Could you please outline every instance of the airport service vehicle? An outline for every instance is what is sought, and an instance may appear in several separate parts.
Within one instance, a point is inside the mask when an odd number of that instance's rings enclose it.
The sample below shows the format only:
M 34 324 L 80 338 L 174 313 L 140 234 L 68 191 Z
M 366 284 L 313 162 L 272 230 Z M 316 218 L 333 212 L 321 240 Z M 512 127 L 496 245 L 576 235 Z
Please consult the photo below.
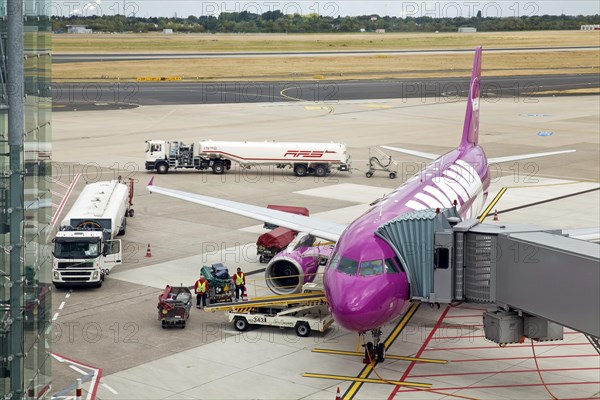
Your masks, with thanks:
M 259 236 L 256 245 L 260 263 L 266 263 L 272 259 L 276 254 L 283 250 L 293 241 L 297 234 L 297 232 L 283 227 L 278 227 Z
M 127 218 L 135 215 L 132 206 L 133 183 L 131 179 L 128 185 L 116 180 L 91 183 L 87 184 L 63 220 L 54 240 L 52 281 L 56 287 L 73 286 L 90 286 L 101 287 L 104 279 L 113 267 L 122 263 L 122 251 L 121 240 L 115 239 L 116 235 L 125 235 Z
M 256 325 L 273 326 L 281 328 L 294 328 L 298 337 L 308 337 L 312 331 L 325 332 L 333 323 L 333 319 L 327 311 L 327 306 L 301 305 L 296 306 L 282 307 L 273 306 L 267 307 L 260 307 L 255 310 L 247 312 L 229 311 L 228 316 L 229 321 L 233 323 L 236 330 L 241 331 L 245 331 L 251 325 Z
M 211 169 L 216 174 L 221 174 L 231 169 L 232 162 L 236 162 L 243 168 L 266 166 L 274 166 L 278 168 L 292 168 L 297 177 L 312 174 L 320 177 L 325 176 L 335 169 L 342 171 L 349 171 L 351 159 L 347 153 L 345 144 L 335 143 L 310 143 L 265 141 L 261 142 L 221 141 L 204 140 L 197 143 L 187 144 L 180 141 L 147 140 L 145 169 L 149 171 L 155 170 L 160 174 L 166 174 L 169 170 L 186 169 L 193 169 L 200 170 Z
M 158 320 L 160 320 L 162 328 L 166 328 L 170 326 L 177 326 L 183 329 L 186 325 L 186 321 L 189 317 L 192 301 L 192 294 L 189 288 L 181 286 L 179 287 L 171 286 L 167 285 L 165 289 L 158 298 Z
M 267 208 L 270 209 L 282 211 L 294 214 L 300 215 L 309 216 L 309 210 L 304 207 L 293 206 L 279 205 L 267 205 Z M 263 226 L 266 229 L 274 229 L 279 226 L 269 223 L 265 222 Z
M 234 297 L 234 283 L 229 273 L 228 268 L 221 263 L 211 265 L 210 267 L 204 266 L 201 270 L 201 274 L 205 277 L 208 282 L 209 289 L 208 294 L 209 304 L 225 302 L 231 302 Z

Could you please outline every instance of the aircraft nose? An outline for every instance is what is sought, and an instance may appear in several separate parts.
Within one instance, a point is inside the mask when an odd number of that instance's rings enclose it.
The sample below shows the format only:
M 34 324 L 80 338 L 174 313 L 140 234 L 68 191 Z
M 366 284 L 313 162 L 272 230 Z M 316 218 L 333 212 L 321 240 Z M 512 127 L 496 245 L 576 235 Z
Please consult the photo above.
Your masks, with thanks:
M 335 321 L 346 329 L 354 331 L 367 331 L 380 327 L 400 314 L 406 299 L 406 293 L 402 290 L 399 278 L 400 274 L 363 277 L 359 276 L 352 276 L 337 272 L 329 272 L 326 277 L 326 294 L 331 312 Z

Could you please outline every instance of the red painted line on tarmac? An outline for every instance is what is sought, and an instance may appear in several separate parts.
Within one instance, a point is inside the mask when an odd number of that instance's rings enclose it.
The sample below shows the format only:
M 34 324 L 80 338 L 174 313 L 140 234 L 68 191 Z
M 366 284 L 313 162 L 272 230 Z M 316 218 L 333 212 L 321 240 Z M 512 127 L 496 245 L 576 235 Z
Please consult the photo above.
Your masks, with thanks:
M 81 175 L 80 173 L 74 176 L 73 180 L 69 186 L 66 193 L 59 204 L 59 205 L 53 216 L 51 220 L 51 229 L 53 228 L 57 221 L 57 220 L 73 190 L 77 182 Z
M 437 322 L 419 350 L 414 357 L 419 358 L 422 354 L 429 343 L 432 339 L 435 333 L 450 310 L 452 308 L 449 306 L 447 306 L 440 316 Z M 416 363 L 415 361 L 412 361 L 407 368 L 399 381 L 404 381 L 408 376 Z M 401 386 L 396 386 L 388 398 L 388 400 L 392 400 L 398 392 Z
M 411 375 L 411 378 L 436 377 L 449 376 L 458 376 L 481 375 L 511 374 L 514 373 L 537 373 L 537 370 L 525 369 L 527 370 L 514 370 L 492 371 L 475 372 L 455 373 L 433 374 Z M 588 368 L 560 368 L 540 369 L 540 372 L 558 372 L 577 371 L 581 371 L 600 370 L 600 368 L 594 367 Z
M 427 349 L 424 351 L 442 351 L 465 350 L 470 350 L 493 349 L 510 349 L 517 348 L 530 347 L 530 345 L 509 345 L 502 347 L 498 345 L 493 346 L 479 346 L 463 347 L 443 348 L 439 348 Z M 557 343 L 549 344 L 536 344 L 536 347 L 553 347 L 576 346 L 588 346 L 592 345 L 588 342 L 586 343 L 569 343 L 555 344 Z
M 96 395 L 102 374 L 103 371 L 102 368 L 94 367 L 90 365 L 77 361 L 54 352 L 51 353 L 51 354 L 64 360 L 76 365 L 83 366 L 83 367 L 97 371 L 96 375 L 92 379 L 93 384 L 92 385 L 90 394 L 91 396 L 91 400 L 94 400 Z
M 464 339 L 479 338 L 483 338 L 486 336 L 482 335 L 464 335 L 462 336 L 436 336 L 435 339 L 444 339 L 442 340 L 451 339 Z M 579 332 L 564 332 L 564 335 L 574 335 L 576 334 L 583 335 Z M 563 345 L 561 344 L 557 344 L 557 346 Z
M 492 361 L 515 360 L 522 360 L 533 359 L 533 356 L 527 356 L 523 357 L 514 357 L 492 358 L 465 359 L 461 360 L 448 360 L 453 363 L 462 362 L 471 362 Z M 548 356 L 537 356 L 537 359 L 542 359 L 563 358 L 570 358 L 593 357 L 600 357 L 600 354 L 582 354 L 580 355 L 570 355 Z
M 541 383 L 536 383 L 534 384 L 518 384 L 496 385 L 468 386 L 470 387 L 452 387 L 434 388 L 438 391 L 443 390 L 468 390 L 485 389 L 508 388 L 534 387 L 545 386 Z M 550 383 L 546 383 L 546 386 L 556 386 L 577 385 L 600 384 L 600 381 L 588 382 L 577 381 L 575 382 L 566 382 Z M 419 389 L 404 389 L 397 392 L 412 392 L 419 391 Z

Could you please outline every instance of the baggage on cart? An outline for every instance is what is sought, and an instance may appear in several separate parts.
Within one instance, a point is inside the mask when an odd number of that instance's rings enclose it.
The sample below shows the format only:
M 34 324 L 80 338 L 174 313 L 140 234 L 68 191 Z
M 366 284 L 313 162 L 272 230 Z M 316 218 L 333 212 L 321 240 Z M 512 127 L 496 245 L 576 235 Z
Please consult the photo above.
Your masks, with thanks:
M 186 321 L 189 317 L 190 310 L 192 303 L 192 294 L 189 288 L 181 286 L 179 287 L 171 286 L 167 285 L 165 289 L 158 298 L 158 318 L 161 322 L 162 328 L 166 328 L 170 326 L 178 326 L 185 329 Z
M 211 265 L 210 267 L 205 265 L 201 270 L 201 274 L 205 277 L 208 282 L 209 287 L 208 298 L 209 302 L 212 303 L 231 302 L 234 297 L 234 283 L 229 273 L 228 268 L 221 263 Z

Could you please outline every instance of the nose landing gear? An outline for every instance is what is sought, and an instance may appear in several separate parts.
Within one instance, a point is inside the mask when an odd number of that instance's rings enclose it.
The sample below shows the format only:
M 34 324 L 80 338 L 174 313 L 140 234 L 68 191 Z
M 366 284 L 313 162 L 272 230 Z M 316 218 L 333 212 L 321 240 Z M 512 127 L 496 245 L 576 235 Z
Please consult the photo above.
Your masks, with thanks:
M 378 362 L 383 362 L 385 359 L 385 345 L 381 341 L 381 337 L 382 331 L 378 328 L 371 330 L 371 334 L 374 341 L 369 342 L 364 345 L 365 349 L 365 355 L 362 363 L 369 364 Z

